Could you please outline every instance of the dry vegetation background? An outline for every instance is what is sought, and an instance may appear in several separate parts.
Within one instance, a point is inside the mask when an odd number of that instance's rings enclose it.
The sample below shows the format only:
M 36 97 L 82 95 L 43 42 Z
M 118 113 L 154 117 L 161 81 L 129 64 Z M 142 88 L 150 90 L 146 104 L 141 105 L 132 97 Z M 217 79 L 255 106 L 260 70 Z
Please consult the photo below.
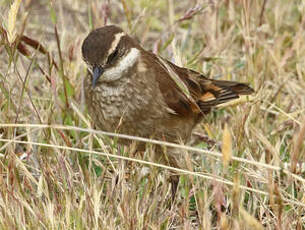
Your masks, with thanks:
M 153 0 L 89 1 L 75 0 L 52 1 L 48 0 L 1 0 L 0 91 L 0 229 L 305 229 L 305 174 L 304 170 L 305 144 L 305 1 L 287 0 Z M 94 130 L 87 113 L 82 91 L 82 81 L 87 71 L 79 53 L 82 41 L 91 29 L 104 25 L 104 23 L 118 25 L 140 41 L 144 47 L 165 57 L 176 63 L 202 72 L 214 78 L 248 82 L 257 92 L 250 102 L 227 108 L 221 108 L 208 116 L 196 131 L 192 144 L 203 151 L 199 152 L 183 150 L 186 164 L 185 171 L 176 169 L 181 176 L 176 201 L 170 206 L 170 187 L 167 176 L 172 172 L 164 166 L 150 163 L 150 149 L 143 155 L 130 155 L 127 149 L 116 145 L 114 139 Z

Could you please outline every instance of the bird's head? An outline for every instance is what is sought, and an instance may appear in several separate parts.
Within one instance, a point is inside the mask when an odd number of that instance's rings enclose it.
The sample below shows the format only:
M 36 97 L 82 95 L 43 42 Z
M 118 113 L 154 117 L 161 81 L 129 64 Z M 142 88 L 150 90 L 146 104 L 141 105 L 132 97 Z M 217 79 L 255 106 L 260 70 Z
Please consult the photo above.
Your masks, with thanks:
M 92 77 L 92 86 L 94 87 L 98 84 L 103 82 L 107 82 L 114 81 L 121 78 L 125 72 L 135 64 L 137 60 L 140 55 L 140 47 L 136 41 L 124 33 L 122 29 L 116 26 L 110 25 L 112 26 L 105 26 L 92 31 L 88 35 L 83 42 L 82 47 L 82 54 L 83 58 L 87 65 Z

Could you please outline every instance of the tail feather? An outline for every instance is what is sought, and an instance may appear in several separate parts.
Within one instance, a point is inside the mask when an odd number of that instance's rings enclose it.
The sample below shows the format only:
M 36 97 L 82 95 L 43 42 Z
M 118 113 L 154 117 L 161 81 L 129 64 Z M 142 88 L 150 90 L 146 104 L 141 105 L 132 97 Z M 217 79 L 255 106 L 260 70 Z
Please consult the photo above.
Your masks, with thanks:
M 255 92 L 254 91 L 254 90 L 246 84 L 237 82 L 229 81 L 223 81 L 215 80 L 213 83 L 217 86 L 221 87 L 223 89 L 228 90 L 228 89 L 235 93 L 239 95 L 249 95 Z
M 212 80 L 209 79 L 202 82 L 201 83 L 202 94 L 198 102 L 197 102 L 201 110 L 201 111 L 205 113 L 210 111 L 212 107 L 227 102 L 231 100 L 238 99 L 240 95 L 248 95 L 253 94 L 254 90 L 246 84 L 241 83 L 237 82 L 228 81 Z

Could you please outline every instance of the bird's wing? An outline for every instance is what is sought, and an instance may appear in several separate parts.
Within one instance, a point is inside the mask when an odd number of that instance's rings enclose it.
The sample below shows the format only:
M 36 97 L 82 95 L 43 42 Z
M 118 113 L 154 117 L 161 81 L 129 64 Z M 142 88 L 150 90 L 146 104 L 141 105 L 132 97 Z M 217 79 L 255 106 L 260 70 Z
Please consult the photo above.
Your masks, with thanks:
M 159 87 L 168 106 L 178 114 L 182 115 L 186 115 L 202 113 L 206 113 L 210 111 L 212 107 L 226 102 L 233 99 L 239 98 L 239 95 L 247 95 L 252 93 L 255 91 L 246 84 L 230 81 L 225 81 L 209 79 L 197 72 L 189 69 L 179 67 L 172 63 L 156 55 L 149 55 L 154 63 L 154 68 L 156 72 L 156 79 L 159 83 Z

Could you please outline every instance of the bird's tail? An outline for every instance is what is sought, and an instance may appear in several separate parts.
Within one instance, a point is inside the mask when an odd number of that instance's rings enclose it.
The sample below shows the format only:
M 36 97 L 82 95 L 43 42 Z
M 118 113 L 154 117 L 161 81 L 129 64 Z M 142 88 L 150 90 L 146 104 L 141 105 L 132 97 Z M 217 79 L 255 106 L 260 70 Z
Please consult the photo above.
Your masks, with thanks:
M 198 102 L 197 102 L 202 112 L 209 112 L 211 108 L 215 106 L 229 101 L 235 99 L 239 98 L 240 95 L 249 95 L 255 92 L 254 91 L 254 90 L 246 84 L 232 81 L 227 81 L 207 79 L 203 78 L 201 82 L 200 83 L 202 89 L 202 93 L 200 98 Z

